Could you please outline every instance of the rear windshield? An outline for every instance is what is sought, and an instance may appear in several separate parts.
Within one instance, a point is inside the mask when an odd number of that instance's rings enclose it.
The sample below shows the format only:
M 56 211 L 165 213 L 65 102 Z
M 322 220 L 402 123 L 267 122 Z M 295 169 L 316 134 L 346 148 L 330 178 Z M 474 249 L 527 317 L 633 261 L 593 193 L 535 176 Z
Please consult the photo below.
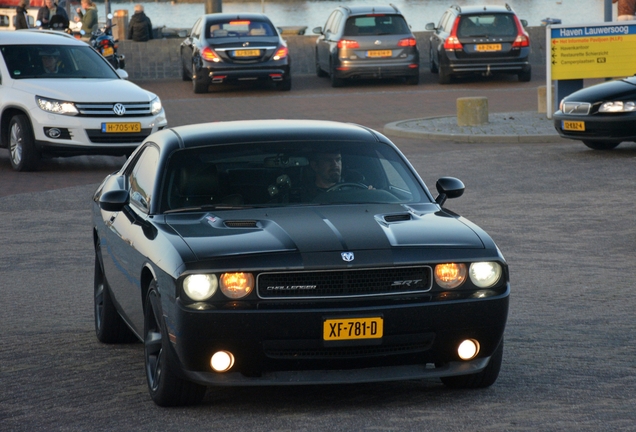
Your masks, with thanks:
M 277 33 L 272 24 L 266 21 L 244 20 L 229 20 L 220 22 L 218 21 L 208 23 L 205 38 L 247 37 L 260 36 L 276 36 Z
M 13 79 L 42 78 L 96 78 L 119 79 L 118 75 L 109 65 L 104 58 L 89 46 L 47 45 L 7 45 L 0 46 L 0 50 L 7 66 L 9 73 Z
M 344 36 L 373 35 L 396 35 L 409 34 L 410 30 L 404 18 L 400 15 L 369 15 L 363 16 L 350 17 L 346 22 L 344 32 Z
M 517 30 L 513 15 L 500 13 L 495 14 L 465 15 L 461 17 L 457 32 L 457 37 L 473 37 L 496 36 L 516 36 Z

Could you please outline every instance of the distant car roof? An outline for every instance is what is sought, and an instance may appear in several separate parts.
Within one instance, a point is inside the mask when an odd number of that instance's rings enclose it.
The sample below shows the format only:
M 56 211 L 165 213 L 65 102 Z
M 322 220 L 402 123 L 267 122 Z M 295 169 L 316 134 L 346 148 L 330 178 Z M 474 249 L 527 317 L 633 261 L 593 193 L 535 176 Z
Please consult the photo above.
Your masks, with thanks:
M 345 9 L 348 9 L 352 15 L 375 13 L 393 14 L 402 13 L 395 7 L 388 6 L 382 5 L 376 5 L 374 6 L 341 6 Z
M 484 12 L 497 12 L 514 13 L 513 9 L 509 9 L 504 6 L 496 5 L 481 5 L 479 6 L 464 6 L 460 7 L 461 13 L 464 14 L 468 14 Z
M 68 45 L 89 46 L 84 42 L 76 39 L 70 35 L 57 31 L 34 30 L 22 30 L 7 32 L 3 32 L 0 41 L 0 45 L 36 45 L 40 44 L 47 45 Z
M 263 14 L 253 13 L 242 13 L 238 14 L 234 13 L 215 13 L 211 14 L 206 14 L 205 16 L 206 20 L 220 21 L 229 20 L 258 20 L 271 21 L 267 16 Z

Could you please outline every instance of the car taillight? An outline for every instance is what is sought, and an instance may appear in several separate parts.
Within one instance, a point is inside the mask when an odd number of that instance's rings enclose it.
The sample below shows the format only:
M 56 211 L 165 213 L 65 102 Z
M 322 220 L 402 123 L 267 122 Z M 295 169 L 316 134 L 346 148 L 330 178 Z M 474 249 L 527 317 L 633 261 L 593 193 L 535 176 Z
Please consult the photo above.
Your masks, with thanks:
M 460 21 L 460 17 L 457 17 L 454 23 L 449 37 L 445 40 L 444 45 L 444 50 L 462 50 L 463 46 L 460 42 L 457 36 L 457 29 Z
M 412 47 L 416 46 L 417 43 L 415 38 L 404 38 L 406 39 L 402 39 L 398 42 L 398 46 L 403 47 Z
M 287 57 L 288 53 L 288 48 L 286 47 L 280 47 L 276 52 L 273 57 L 274 60 L 279 60 Z
M 216 62 L 220 62 L 221 58 L 214 51 L 208 47 L 204 47 L 202 51 L 201 52 L 201 57 L 206 61 Z
M 337 47 L 340 49 L 346 49 L 359 48 L 359 43 L 354 40 L 350 40 L 342 39 L 338 41 Z
M 515 48 L 529 47 L 530 45 L 529 35 L 527 33 L 524 29 L 520 21 L 516 15 L 514 17 L 517 29 L 517 36 L 515 40 L 512 45 L 513 50 Z

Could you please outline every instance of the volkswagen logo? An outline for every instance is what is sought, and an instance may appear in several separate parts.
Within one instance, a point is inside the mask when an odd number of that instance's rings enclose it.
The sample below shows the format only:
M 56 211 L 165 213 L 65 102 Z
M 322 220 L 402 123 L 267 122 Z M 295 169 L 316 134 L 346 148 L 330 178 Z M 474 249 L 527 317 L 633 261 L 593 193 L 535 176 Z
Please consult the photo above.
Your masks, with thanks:
M 243 43 L 244 48 L 245 47 L 249 46 L 249 42 L 244 42 L 246 43 Z
M 342 259 L 347 262 L 350 262 L 354 260 L 354 253 L 352 252 L 342 252 L 341 255 Z
M 113 111 L 116 115 L 121 116 L 125 115 L 126 109 L 124 105 L 120 103 L 116 103 L 113 107 Z

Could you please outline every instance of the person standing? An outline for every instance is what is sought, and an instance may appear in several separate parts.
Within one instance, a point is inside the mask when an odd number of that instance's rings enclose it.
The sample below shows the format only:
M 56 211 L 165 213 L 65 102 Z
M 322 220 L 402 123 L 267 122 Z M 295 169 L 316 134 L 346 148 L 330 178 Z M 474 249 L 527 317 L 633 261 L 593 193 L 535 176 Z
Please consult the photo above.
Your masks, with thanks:
M 21 0 L 16 9 L 16 14 L 14 20 L 14 25 L 16 30 L 24 29 L 28 29 L 29 27 L 28 15 L 27 11 L 29 4 L 29 0 Z
M 78 16 L 74 17 L 76 22 L 81 22 L 82 25 L 81 28 L 85 32 L 83 38 L 90 38 L 91 33 L 97 29 L 98 25 L 98 13 L 97 8 L 94 3 L 90 0 L 81 0 L 81 8 L 76 9 Z M 82 7 L 85 10 L 82 13 Z
M 45 29 L 50 28 L 61 30 L 68 27 L 68 16 L 65 9 L 59 6 L 52 0 L 45 0 L 45 5 L 38 10 L 37 21 L 41 22 L 41 28 Z M 52 27 L 52 22 L 56 26 Z M 55 18 L 56 16 L 60 17 Z
M 636 0 L 612 0 L 612 3 L 617 4 L 617 20 L 621 21 L 636 20 Z
M 153 39 L 153 31 L 151 21 L 145 14 L 143 5 L 137 3 L 134 7 L 134 13 L 130 20 L 128 31 L 127 39 L 135 41 L 148 41 L 149 39 Z

